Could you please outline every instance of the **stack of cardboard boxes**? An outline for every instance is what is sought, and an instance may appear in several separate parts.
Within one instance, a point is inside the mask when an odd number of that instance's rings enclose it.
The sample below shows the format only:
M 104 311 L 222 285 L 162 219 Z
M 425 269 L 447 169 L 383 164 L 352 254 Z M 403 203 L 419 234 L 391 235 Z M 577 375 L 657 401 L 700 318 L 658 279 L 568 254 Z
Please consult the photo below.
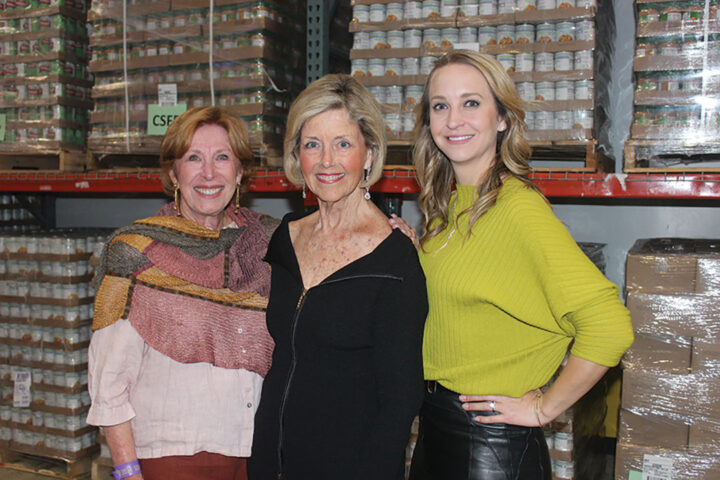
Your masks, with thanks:
M 625 480 L 643 474 L 648 478 L 707 479 L 720 477 L 720 405 L 717 400 L 720 393 L 720 241 L 681 239 L 652 239 L 637 241 L 628 254 L 626 283 L 627 299 L 635 332 L 635 342 L 624 358 L 623 388 L 616 467 L 616 479 Z

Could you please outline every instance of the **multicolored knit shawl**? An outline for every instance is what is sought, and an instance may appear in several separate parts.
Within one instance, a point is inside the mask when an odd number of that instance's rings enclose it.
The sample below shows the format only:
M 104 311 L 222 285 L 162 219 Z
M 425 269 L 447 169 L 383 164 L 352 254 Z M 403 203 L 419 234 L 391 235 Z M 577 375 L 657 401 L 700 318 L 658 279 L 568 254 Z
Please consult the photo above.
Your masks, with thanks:
M 161 208 L 156 216 L 140 220 L 115 231 L 107 241 L 95 280 L 99 285 L 95 302 L 93 330 L 104 328 L 125 317 L 149 346 L 180 363 L 207 362 L 219 367 L 252 371 L 264 377 L 269 369 L 274 343 L 266 328 L 265 315 L 270 283 L 270 268 L 263 260 L 271 233 L 278 221 L 243 208 L 236 215 L 231 207 L 224 212 L 240 227 L 218 230 L 208 229 L 190 220 L 175 215 L 172 203 Z

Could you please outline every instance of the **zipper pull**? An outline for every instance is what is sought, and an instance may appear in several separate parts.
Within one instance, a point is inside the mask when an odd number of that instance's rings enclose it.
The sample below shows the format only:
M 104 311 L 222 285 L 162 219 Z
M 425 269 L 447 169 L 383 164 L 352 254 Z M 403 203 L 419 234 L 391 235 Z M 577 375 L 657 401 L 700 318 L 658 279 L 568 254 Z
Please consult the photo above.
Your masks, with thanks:
M 296 311 L 300 309 L 301 304 L 307 292 L 307 289 L 304 288 L 302 293 L 298 300 L 296 307 Z

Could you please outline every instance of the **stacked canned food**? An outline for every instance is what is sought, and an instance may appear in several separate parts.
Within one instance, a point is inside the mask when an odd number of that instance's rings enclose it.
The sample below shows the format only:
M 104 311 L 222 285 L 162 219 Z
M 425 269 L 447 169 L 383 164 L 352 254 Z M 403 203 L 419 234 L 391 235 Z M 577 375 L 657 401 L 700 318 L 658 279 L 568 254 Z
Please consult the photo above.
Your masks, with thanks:
M 40 455 L 61 455 L 71 458 L 88 453 L 95 443 L 96 429 L 85 424 L 85 416 L 90 401 L 87 392 L 87 366 L 94 291 L 90 283 L 93 269 L 90 258 L 107 236 L 108 231 L 72 230 L 58 230 L 30 234 L 10 233 L 0 235 L 0 379 L 0 439 L 26 451 Z M 26 390 L 15 388 L 19 381 L 28 386 Z
M 720 114 L 715 99 L 720 91 L 720 79 L 714 73 L 720 65 L 720 37 L 711 30 L 707 32 L 704 20 L 709 20 L 711 26 L 720 19 L 720 0 L 687 1 L 644 3 L 638 6 L 638 22 L 634 64 L 636 83 L 635 106 L 632 139 L 677 140 L 694 139 L 693 144 L 708 138 L 716 141 Z
M 13 195 L 0 195 L 0 232 L 20 232 L 28 230 L 35 230 L 40 227 L 29 211 L 24 207 L 30 205 L 39 206 L 39 198 L 35 196 L 26 196 L 24 204 L 19 203 Z M 3 273 L 4 265 L 0 262 L 0 273 Z
M 397 132 L 411 132 L 414 122 L 412 108 L 419 100 L 426 75 L 431 71 L 435 60 L 442 52 L 460 45 L 493 55 L 508 72 L 516 76 L 519 94 L 528 101 L 567 101 L 566 110 L 558 111 L 556 106 L 540 111 L 546 104 L 536 104 L 526 115 L 530 130 L 588 130 L 593 128 L 592 106 L 594 102 L 594 44 L 596 33 L 593 10 L 571 8 L 566 10 L 567 16 L 558 15 L 559 20 L 548 22 L 546 14 L 532 14 L 534 10 L 556 9 L 560 12 L 567 7 L 594 7 L 596 2 L 581 0 L 560 1 L 508 0 L 439 0 L 417 2 L 409 1 L 386 4 L 356 4 L 353 8 L 353 18 L 350 28 L 354 35 L 353 52 L 351 56 L 351 74 L 361 79 L 382 104 L 399 107 L 386 114 L 387 129 Z M 492 17 L 492 23 L 479 20 L 475 26 L 471 20 L 475 16 L 507 14 L 507 23 L 493 24 L 502 18 Z M 397 77 L 396 85 L 377 86 L 376 77 Z M 576 99 L 586 102 L 573 104 Z M 568 132 L 575 139 L 577 133 Z
M 58 2 L 36 2 L 1 2 L 5 9 L 0 12 L 0 29 L 3 33 L 3 40 L 0 44 L 0 96 L 4 101 L 5 106 L 0 113 L 5 114 L 7 122 L 4 143 L 9 144 L 23 144 L 23 149 L 47 150 L 56 151 L 64 147 L 80 148 L 84 146 L 88 119 L 88 111 L 91 107 L 90 92 L 92 77 L 87 67 L 88 47 L 85 19 L 85 2 L 62 2 L 67 8 L 61 11 Z M 32 127 L 21 122 L 33 121 Z
M 155 13 L 152 3 L 140 2 L 131 11 L 126 23 L 117 21 L 120 2 L 94 0 L 91 10 L 93 50 L 91 68 L 98 78 L 93 93 L 97 103 L 91 119 L 90 148 L 96 152 L 111 151 L 119 147 L 125 151 L 126 139 L 130 137 L 131 151 L 154 147 L 146 147 L 148 105 L 157 103 L 156 85 L 160 83 L 183 84 L 176 101 L 191 107 L 215 104 L 229 107 L 250 125 L 250 130 L 261 135 L 254 147 L 272 146 L 280 148 L 278 136 L 266 137 L 264 133 L 282 133 L 285 113 L 290 97 L 304 86 L 303 55 L 297 47 L 303 43 L 294 40 L 301 37 L 304 27 L 304 10 L 296 2 L 284 1 L 271 3 L 260 0 L 231 2 L 214 8 L 188 8 L 188 4 L 175 6 L 167 12 Z M 122 30 L 144 33 L 142 42 L 133 38 L 123 47 Z M 226 22 L 244 21 L 244 28 L 229 29 Z M 126 99 L 125 82 L 135 87 Z M 243 108 L 250 104 L 260 105 L 267 108 Z M 211 22 L 214 26 L 213 37 L 209 36 Z M 126 103 L 130 107 L 126 123 Z M 123 68 L 125 56 L 127 60 L 127 71 Z

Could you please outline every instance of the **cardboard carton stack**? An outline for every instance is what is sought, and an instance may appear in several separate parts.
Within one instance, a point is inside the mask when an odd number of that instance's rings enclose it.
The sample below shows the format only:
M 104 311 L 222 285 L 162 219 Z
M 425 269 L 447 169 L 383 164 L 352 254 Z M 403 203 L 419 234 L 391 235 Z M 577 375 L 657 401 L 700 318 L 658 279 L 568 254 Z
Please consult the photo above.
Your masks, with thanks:
M 635 342 L 624 358 L 623 387 L 616 466 L 616 479 L 625 480 L 640 473 L 653 478 L 711 479 L 720 477 L 720 411 L 717 400 L 720 395 L 720 256 L 720 240 L 704 240 L 660 238 L 637 241 L 628 254 L 626 279 L 627 299 L 636 336 Z
M 95 244 L 103 238 L 107 232 L 63 230 L 28 234 L 8 233 L 0 235 L 4 268 L 0 280 L 0 446 L 3 450 L 61 459 L 71 463 L 88 458 L 98 450 L 95 443 L 96 429 L 86 424 L 85 419 L 90 400 L 87 390 L 87 359 L 92 313 L 93 291 L 90 284 L 93 268 L 89 261 Z
M 158 104 L 158 84 L 176 85 L 177 104 L 186 104 L 188 108 L 212 104 L 227 107 L 244 119 L 248 127 L 252 146 L 260 154 L 280 150 L 288 102 L 304 84 L 304 56 L 300 49 L 304 32 L 305 16 L 303 2 L 279 1 L 247 1 L 221 0 L 211 3 L 186 0 L 128 1 L 125 13 L 121 2 L 112 0 L 94 0 L 88 16 L 92 27 L 90 42 L 92 48 L 91 71 L 97 76 L 93 92 L 95 108 L 91 116 L 92 129 L 88 145 L 93 152 L 114 154 L 158 154 L 161 135 L 148 135 L 148 105 Z
M 532 102 L 527 111 L 528 139 L 542 145 L 566 142 L 592 143 L 594 137 L 593 111 L 596 107 L 594 89 L 596 46 L 596 2 L 591 0 L 545 1 L 541 2 L 522 0 L 478 2 L 442 1 L 432 2 L 372 0 L 354 0 L 353 15 L 349 28 L 354 35 L 354 44 L 350 53 L 352 73 L 364 83 L 384 106 L 385 119 L 391 141 L 409 142 L 414 124 L 414 107 L 420 100 L 426 78 L 436 58 L 452 48 L 470 49 L 492 55 L 507 69 L 514 81 L 522 98 Z
M 55 154 L 63 150 L 83 150 L 85 146 L 89 111 L 92 106 L 90 95 L 92 79 L 87 66 L 88 46 L 86 23 L 86 2 L 82 1 L 26 1 L 0 2 L 0 83 L 0 114 L 5 115 L 4 138 L 0 144 L 0 154 L 30 153 Z
M 650 0 L 637 0 L 638 20 L 634 64 L 636 82 L 634 119 L 631 131 L 631 139 L 626 142 L 625 171 L 643 171 L 649 168 L 699 170 L 719 166 L 715 161 L 720 150 L 720 109 L 716 100 L 720 89 L 720 78 L 716 73 L 720 60 L 720 41 L 717 36 L 720 31 L 720 0 L 657 2 Z

